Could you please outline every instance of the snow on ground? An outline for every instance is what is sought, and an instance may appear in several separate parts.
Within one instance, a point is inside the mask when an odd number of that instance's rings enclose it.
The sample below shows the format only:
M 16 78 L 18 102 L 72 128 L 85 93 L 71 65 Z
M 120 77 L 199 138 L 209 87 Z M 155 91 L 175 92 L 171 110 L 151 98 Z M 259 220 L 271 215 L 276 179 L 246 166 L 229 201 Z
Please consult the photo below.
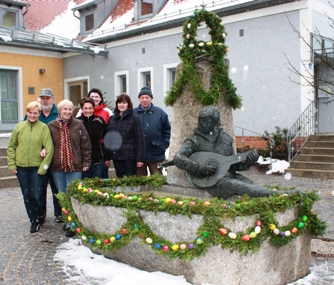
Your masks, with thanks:
M 62 263 L 64 272 L 68 275 L 68 284 L 95 285 L 103 284 L 108 285 L 172 285 L 192 285 L 191 283 L 187 282 L 183 276 L 176 276 L 160 272 L 152 272 L 152 273 L 140 270 L 125 264 L 108 259 L 101 255 L 93 254 L 90 249 L 82 244 L 80 239 L 70 239 L 70 240 L 60 245 L 55 256 L 55 260 Z M 312 265 L 311 268 L 311 273 L 303 278 L 286 285 L 304 285 L 321 284 L 319 282 L 323 276 L 318 276 L 312 272 Z M 326 272 L 326 263 L 318 265 L 317 272 Z M 216 284 L 203 283 L 203 285 L 214 285 Z M 318 267 L 325 267 L 322 269 Z

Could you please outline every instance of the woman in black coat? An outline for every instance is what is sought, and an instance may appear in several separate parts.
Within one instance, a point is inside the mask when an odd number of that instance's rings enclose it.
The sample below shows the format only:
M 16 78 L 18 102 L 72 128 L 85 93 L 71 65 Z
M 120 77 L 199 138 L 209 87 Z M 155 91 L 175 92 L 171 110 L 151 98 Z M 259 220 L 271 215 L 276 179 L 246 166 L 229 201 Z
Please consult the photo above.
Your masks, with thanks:
M 135 175 L 138 167 L 142 167 L 145 157 L 145 141 L 143 129 L 139 117 L 133 113 L 133 105 L 130 97 L 126 94 L 120 94 L 116 100 L 116 106 L 113 114 L 109 119 L 107 129 L 107 133 L 104 139 L 105 145 L 110 156 L 113 161 L 117 177 Z

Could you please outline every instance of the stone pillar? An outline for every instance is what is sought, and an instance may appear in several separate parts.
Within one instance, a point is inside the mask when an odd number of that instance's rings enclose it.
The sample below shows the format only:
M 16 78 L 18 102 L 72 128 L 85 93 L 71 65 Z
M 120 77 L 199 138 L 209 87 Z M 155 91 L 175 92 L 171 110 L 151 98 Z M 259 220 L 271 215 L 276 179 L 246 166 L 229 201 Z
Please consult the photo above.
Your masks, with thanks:
M 197 125 L 199 111 L 205 106 L 194 98 L 192 90 L 189 84 L 186 84 L 183 88 L 183 92 L 177 99 L 173 106 L 173 113 L 171 125 L 171 139 L 169 151 L 169 160 L 172 160 L 182 144 L 187 137 L 192 134 Z M 196 61 L 195 66 L 205 90 L 208 91 L 211 86 L 211 81 L 214 71 L 214 67 L 212 66 L 211 61 L 205 58 L 202 58 Z M 221 122 L 222 126 L 227 133 L 234 137 L 234 129 L 232 113 L 232 108 L 223 98 L 218 102 L 217 106 L 220 112 Z M 178 186 L 191 188 L 192 186 L 188 181 L 185 175 L 185 171 L 181 170 L 174 166 L 171 166 L 166 169 L 167 173 L 167 180 L 168 184 Z M 182 72 L 183 63 L 180 63 L 176 70 L 176 76 Z

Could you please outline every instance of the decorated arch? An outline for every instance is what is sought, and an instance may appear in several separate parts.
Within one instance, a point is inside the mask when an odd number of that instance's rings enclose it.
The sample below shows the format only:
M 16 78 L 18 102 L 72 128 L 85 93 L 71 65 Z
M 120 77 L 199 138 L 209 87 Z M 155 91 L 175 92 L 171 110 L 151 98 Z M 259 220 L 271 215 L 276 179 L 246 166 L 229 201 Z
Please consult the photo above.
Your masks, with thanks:
M 194 98 L 198 100 L 204 105 L 216 105 L 219 100 L 223 97 L 231 106 L 234 109 L 240 108 L 242 100 L 236 93 L 236 88 L 228 76 L 228 67 L 225 61 L 226 54 L 228 49 L 225 44 L 226 32 L 221 19 L 214 13 L 207 11 L 204 8 L 200 10 L 195 10 L 193 14 L 186 20 L 183 26 L 183 45 L 178 46 L 179 52 L 179 56 L 183 63 L 183 69 L 176 79 L 175 83 L 165 100 L 165 105 L 173 106 L 177 98 L 181 95 L 183 88 L 186 83 L 190 84 L 194 94 Z M 207 91 L 205 90 L 195 66 L 196 59 L 205 57 L 212 61 L 215 71 L 211 79 L 211 88 Z M 197 40 L 197 29 L 204 21 L 209 29 L 209 33 L 212 38 L 207 41 Z

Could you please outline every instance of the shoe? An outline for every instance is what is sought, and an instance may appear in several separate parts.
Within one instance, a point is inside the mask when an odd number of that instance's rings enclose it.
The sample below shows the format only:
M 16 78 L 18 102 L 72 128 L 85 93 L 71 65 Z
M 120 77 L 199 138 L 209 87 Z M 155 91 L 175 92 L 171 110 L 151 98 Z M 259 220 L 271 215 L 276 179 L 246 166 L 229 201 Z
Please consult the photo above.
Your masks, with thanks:
M 57 224 L 58 223 L 63 223 L 62 216 L 60 215 L 61 216 L 57 216 L 55 220 Z
M 42 226 L 45 222 L 46 216 L 42 217 L 40 217 L 38 218 L 40 226 L 41 225 Z
M 70 226 L 68 224 L 64 224 L 63 229 L 63 231 L 66 231 L 70 229 Z
M 67 230 L 65 235 L 67 236 L 65 237 L 73 237 L 77 234 L 74 232 L 70 229 Z
M 35 221 L 31 223 L 30 233 L 34 233 L 39 231 L 40 227 L 40 224 L 37 222 Z

